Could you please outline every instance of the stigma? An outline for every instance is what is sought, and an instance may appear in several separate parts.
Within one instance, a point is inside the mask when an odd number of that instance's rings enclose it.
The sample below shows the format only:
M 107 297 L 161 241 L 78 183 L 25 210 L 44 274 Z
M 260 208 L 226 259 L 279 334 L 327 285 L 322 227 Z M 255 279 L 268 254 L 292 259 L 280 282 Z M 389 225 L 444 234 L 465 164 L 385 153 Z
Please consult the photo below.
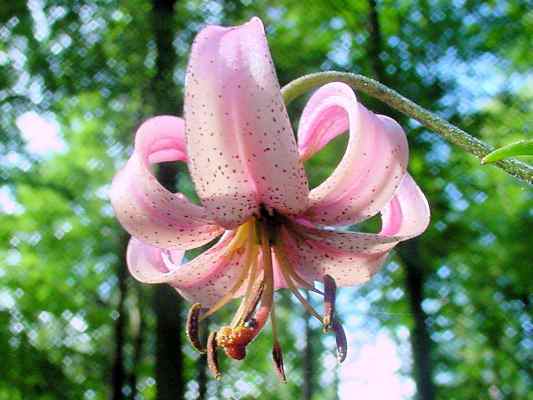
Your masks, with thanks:
M 274 274 L 273 255 L 276 259 L 279 272 L 289 289 L 300 302 L 309 314 L 318 319 L 323 326 L 324 332 L 333 332 L 336 338 L 338 362 L 344 361 L 347 352 L 346 339 L 343 327 L 335 315 L 336 283 L 330 275 L 323 276 L 324 290 L 319 290 L 299 274 L 287 255 L 281 242 L 281 230 L 288 229 L 299 240 L 298 233 L 293 231 L 291 220 L 275 211 L 262 207 L 259 214 L 251 218 L 237 228 L 224 256 L 229 258 L 236 252 L 243 254 L 243 268 L 232 287 L 213 305 L 208 310 L 198 303 L 192 305 L 188 314 L 186 328 L 187 337 L 196 350 L 207 353 L 209 369 L 218 380 L 221 376 L 216 350 L 222 349 L 227 356 L 235 360 L 243 360 L 246 356 L 247 348 L 261 332 L 270 318 L 273 341 L 272 357 L 275 369 L 281 381 L 286 382 L 281 346 L 278 336 L 275 313 L 274 294 Z M 234 299 L 237 293 L 242 294 L 241 302 L 234 315 L 231 322 L 210 333 L 206 344 L 201 343 L 199 332 L 199 324 L 206 318 L 212 315 Z M 324 297 L 324 310 L 321 315 L 305 298 L 299 291 L 298 287 L 310 290 Z

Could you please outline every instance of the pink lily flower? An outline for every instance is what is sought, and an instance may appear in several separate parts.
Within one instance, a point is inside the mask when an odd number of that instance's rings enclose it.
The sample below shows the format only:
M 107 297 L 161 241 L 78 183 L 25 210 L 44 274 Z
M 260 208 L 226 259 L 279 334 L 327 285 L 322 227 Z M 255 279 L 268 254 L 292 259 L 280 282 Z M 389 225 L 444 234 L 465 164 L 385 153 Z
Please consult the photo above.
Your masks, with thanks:
M 284 378 L 280 347 L 276 332 L 273 292 L 281 288 L 290 288 L 308 311 L 336 334 L 340 360 L 346 356 L 344 331 L 334 314 L 335 287 L 362 284 L 371 278 L 384 263 L 390 250 L 399 242 L 421 234 L 428 226 L 430 214 L 425 196 L 407 172 L 408 146 L 405 133 L 393 119 L 368 111 L 357 99 L 352 89 L 342 83 L 327 84 L 314 93 L 303 111 L 296 141 L 281 94 L 262 23 L 257 17 L 238 27 L 208 26 L 199 33 L 193 45 L 186 77 L 185 120 L 172 116 L 155 117 L 142 124 L 136 133 L 134 152 L 113 181 L 110 196 L 117 217 L 124 228 L 132 235 L 127 252 L 127 261 L 131 274 L 141 282 L 170 284 L 193 305 L 188 317 L 188 334 L 194 346 L 203 351 L 205 347 L 197 338 L 198 322 L 237 297 L 243 298 L 232 322 L 210 335 L 207 347 L 211 369 L 218 375 L 215 353 L 217 347 L 222 347 L 231 358 L 243 359 L 247 345 L 256 337 L 270 316 L 274 339 L 273 355 L 279 374 Z M 350 135 L 346 152 L 332 175 L 316 188 L 309 190 L 303 163 L 337 136 L 346 132 Z M 160 185 L 150 170 L 153 164 L 170 161 L 186 161 L 202 205 L 194 205 L 182 194 L 169 192 Z M 356 224 L 377 214 L 381 214 L 382 226 L 378 234 L 335 229 Z M 297 288 L 305 288 L 324 295 L 324 314 L 319 314 L 301 295 Z M 183 251 L 205 245 L 218 237 L 216 244 L 191 261 L 182 263 Z M 325 283 L 323 292 L 313 286 L 316 281 Z

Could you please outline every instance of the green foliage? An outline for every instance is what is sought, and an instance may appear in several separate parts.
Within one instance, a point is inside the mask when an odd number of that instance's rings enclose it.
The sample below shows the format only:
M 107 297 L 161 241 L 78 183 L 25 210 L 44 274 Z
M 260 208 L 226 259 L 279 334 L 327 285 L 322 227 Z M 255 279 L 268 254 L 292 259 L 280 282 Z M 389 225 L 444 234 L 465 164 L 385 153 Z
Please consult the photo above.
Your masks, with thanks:
M 504 159 L 511 157 L 524 156 L 533 156 L 533 140 L 525 140 L 506 145 L 495 150 L 486 156 L 482 159 L 482 163 L 492 163 Z

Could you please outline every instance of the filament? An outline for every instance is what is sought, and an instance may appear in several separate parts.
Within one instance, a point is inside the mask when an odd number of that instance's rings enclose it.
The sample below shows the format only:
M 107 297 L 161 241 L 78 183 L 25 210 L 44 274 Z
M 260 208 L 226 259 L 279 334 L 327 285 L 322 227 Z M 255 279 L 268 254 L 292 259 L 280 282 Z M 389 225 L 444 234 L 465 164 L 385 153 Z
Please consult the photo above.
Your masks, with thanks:
M 239 276 L 234 284 L 230 290 L 220 299 L 206 312 L 200 317 L 200 321 L 201 321 L 213 314 L 232 300 L 234 295 L 240 287 L 241 287 L 250 271 L 250 266 L 254 261 L 257 256 L 257 247 L 249 240 L 246 245 L 243 268 Z
M 283 250 L 280 246 L 276 246 L 276 254 L 278 258 L 282 274 L 288 286 L 291 291 L 297 298 L 307 311 L 316 318 L 322 323 L 322 318 L 319 314 L 311 305 L 301 294 L 295 286 L 292 280 L 289 272 L 290 268 L 287 261 L 286 256 Z
M 262 329 L 269 315 L 272 308 L 273 298 L 273 292 L 274 288 L 273 283 L 273 273 L 272 258 L 269 235 L 264 225 L 261 225 L 261 245 L 263 260 L 263 267 L 264 273 L 263 278 L 264 288 L 262 294 L 260 307 L 256 314 L 256 318 L 257 324 L 255 328 L 256 334 Z
M 233 237 L 228 245 L 225 253 L 225 257 L 230 257 L 243 246 L 246 240 L 250 238 L 250 232 L 253 228 L 253 220 L 249 220 L 243 224 L 237 229 L 234 237 Z

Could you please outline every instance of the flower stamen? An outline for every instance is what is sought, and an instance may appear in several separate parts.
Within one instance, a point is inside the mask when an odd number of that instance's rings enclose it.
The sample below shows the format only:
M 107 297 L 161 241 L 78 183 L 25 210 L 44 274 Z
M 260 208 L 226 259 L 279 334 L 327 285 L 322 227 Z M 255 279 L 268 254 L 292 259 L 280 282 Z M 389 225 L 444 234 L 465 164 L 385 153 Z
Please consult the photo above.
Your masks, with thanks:
M 254 291 L 253 286 L 249 284 L 247 290 L 251 287 L 249 296 L 244 298 L 231 326 L 222 327 L 217 334 L 217 345 L 224 348 L 227 355 L 234 359 L 240 360 L 244 358 L 246 354 L 246 347 L 258 334 L 264 326 L 271 312 L 273 301 L 273 272 L 270 241 L 267 230 L 261 224 L 261 251 L 263 259 L 263 277 L 260 287 Z M 260 300 L 260 307 L 254 318 L 254 323 L 249 326 L 244 325 L 260 299 L 256 298 L 259 291 L 261 293 Z M 252 267 L 248 269 L 252 272 L 256 269 L 253 261 Z M 250 272 L 249 283 L 252 282 L 254 277 Z
M 276 340 L 273 345 L 272 355 L 275 369 L 277 373 L 279 378 L 283 383 L 287 383 L 286 374 L 285 374 L 282 351 L 280 343 Z
M 190 342 L 193 347 L 198 351 L 202 353 L 206 352 L 205 346 L 201 342 L 199 335 L 199 316 L 203 309 L 201 303 L 194 303 L 190 308 L 188 312 L 186 323 L 186 335 Z
M 230 257 L 239 251 L 242 258 L 242 268 L 231 288 L 206 312 L 198 302 L 191 307 L 187 320 L 187 336 L 196 349 L 203 352 L 207 351 L 209 369 L 218 380 L 221 376 L 217 359 L 217 348 L 221 346 L 228 357 L 238 360 L 244 359 L 246 355 L 246 347 L 257 337 L 270 317 L 273 339 L 272 357 L 277 374 L 282 382 L 286 382 L 282 350 L 278 336 L 274 300 L 274 270 L 273 259 L 275 255 L 281 273 L 289 289 L 309 313 L 323 324 L 325 332 L 332 330 L 335 335 L 337 347 L 337 358 L 340 363 L 345 360 L 347 352 L 347 341 L 343 327 L 335 315 L 336 282 L 330 275 L 323 276 L 324 292 L 320 291 L 299 275 L 293 266 L 280 240 L 280 234 L 285 221 L 277 215 L 269 215 L 266 211 L 260 216 L 249 220 L 239 228 L 228 246 L 225 256 Z M 201 344 L 198 333 L 198 323 L 214 313 L 231 301 L 237 292 L 244 289 L 244 294 L 242 300 L 230 324 L 222 327 L 209 335 L 206 350 Z M 298 289 L 297 285 L 324 295 L 324 313 L 323 318 Z M 295 235 L 298 240 L 306 240 L 302 235 Z
M 336 290 L 336 282 L 331 276 L 326 274 L 323 278 L 324 288 L 324 315 L 323 320 L 324 328 L 324 332 L 328 332 L 331 328 L 332 322 L 334 319 L 335 310 Z
M 211 332 L 208 338 L 207 345 L 207 359 L 208 367 L 211 372 L 215 378 L 215 379 L 219 380 L 222 375 L 219 368 L 217 353 L 217 332 Z
M 245 324 L 250 320 L 261 299 L 264 288 L 264 284 L 262 277 L 252 282 L 251 292 L 243 298 L 240 306 L 231 323 L 231 326 L 234 327 Z
M 262 291 L 260 306 L 255 316 L 256 324 L 255 330 L 257 335 L 261 330 L 265 324 L 270 314 L 272 308 L 274 287 L 272 259 L 269 234 L 265 226 L 262 223 L 261 228 L 261 245 L 263 260 L 263 281 L 264 287 Z
M 280 343 L 278 339 L 277 330 L 277 326 L 275 314 L 275 306 L 273 303 L 271 310 L 270 316 L 272 329 L 273 345 L 272 355 L 275 369 L 280 379 L 283 383 L 287 383 L 284 369 L 282 349 Z
M 280 268 L 284 279 L 288 286 L 291 291 L 310 314 L 322 322 L 322 318 L 318 312 L 314 308 L 301 294 L 296 287 L 293 282 L 289 272 L 291 268 L 288 263 L 285 252 L 281 246 L 276 246 L 276 255 L 279 262 Z
M 251 237 L 250 232 L 253 228 L 254 223 L 254 219 L 251 219 L 241 225 L 236 231 L 235 236 L 231 240 L 226 249 L 224 256 L 230 258 L 234 253 L 242 248 L 247 240 Z
M 345 332 L 343 327 L 341 323 L 336 319 L 334 319 L 331 328 L 335 333 L 337 352 L 337 359 L 340 364 L 346 359 L 347 353 L 347 340 Z
M 200 321 L 201 321 L 217 312 L 221 308 L 225 305 L 232 300 L 235 294 L 240 288 L 243 284 L 247 276 L 251 275 L 250 273 L 253 268 L 251 265 L 256 262 L 258 250 L 257 246 L 255 246 L 251 240 L 247 240 L 245 252 L 244 257 L 243 267 L 241 272 L 235 283 L 228 292 L 225 293 L 223 297 L 218 300 L 211 308 L 200 317 Z
M 300 276 L 297 271 L 293 268 L 289 268 L 287 272 L 293 281 L 300 285 L 304 288 L 318 294 L 323 295 L 324 295 L 324 293 L 318 289 L 311 283 L 310 283 Z

